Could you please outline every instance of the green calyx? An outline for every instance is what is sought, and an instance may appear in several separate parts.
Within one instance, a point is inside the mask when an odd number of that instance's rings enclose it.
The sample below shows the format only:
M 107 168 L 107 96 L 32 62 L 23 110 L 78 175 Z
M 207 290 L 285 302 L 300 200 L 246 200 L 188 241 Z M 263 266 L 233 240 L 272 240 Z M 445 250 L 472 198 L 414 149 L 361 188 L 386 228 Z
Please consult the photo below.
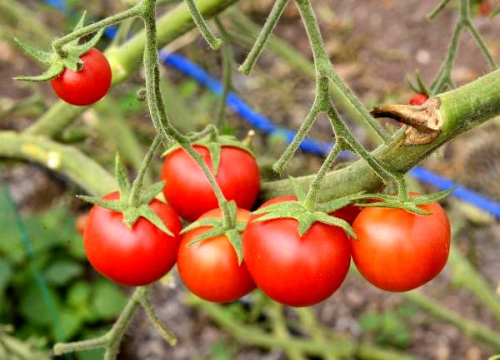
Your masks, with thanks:
M 417 70 L 415 74 L 416 85 L 411 78 L 411 77 L 407 76 L 406 79 L 407 84 L 411 90 L 415 93 L 420 93 L 429 96 L 431 92 L 430 91 L 423 80 L 419 71 Z
M 356 239 L 356 235 L 349 223 L 344 220 L 328 214 L 322 211 L 312 211 L 305 208 L 301 202 L 297 201 L 287 201 L 270 205 L 255 211 L 254 214 L 264 214 L 253 221 L 258 222 L 279 219 L 289 218 L 297 220 L 299 224 L 298 230 L 301 237 L 306 234 L 312 225 L 316 222 L 340 227 L 348 234 Z
M 217 135 L 217 133 L 211 133 L 206 136 L 200 139 L 192 142 L 193 147 L 195 145 L 202 146 L 208 149 L 210 154 L 214 176 L 217 176 L 220 167 L 220 163 L 221 151 L 222 147 L 232 147 L 237 148 L 243 150 L 247 152 L 254 157 L 255 156 L 248 146 L 238 140 L 234 136 L 221 135 Z M 180 145 L 176 144 L 167 150 L 162 156 L 165 156 L 182 147 Z
M 76 196 L 80 199 L 93 204 L 113 211 L 122 213 L 124 223 L 131 229 L 140 217 L 145 218 L 166 234 L 173 237 L 175 236 L 165 225 L 159 217 L 149 206 L 150 202 L 162 191 L 165 181 L 158 182 L 150 186 L 141 189 L 137 203 L 131 205 L 132 185 L 128 178 L 124 167 L 117 153 L 115 165 L 115 174 L 119 187 L 120 198 L 115 200 L 107 200 L 99 198 L 86 196 Z
M 102 36 L 104 30 L 102 29 L 88 41 L 83 44 L 79 43 L 80 39 L 76 39 L 65 44 L 59 51 L 47 52 L 36 48 L 17 39 L 15 40 L 24 52 L 30 57 L 42 63 L 49 65 L 49 69 L 42 74 L 37 76 L 22 76 L 14 78 L 17 80 L 35 82 L 49 81 L 55 78 L 66 69 L 76 72 L 83 68 L 83 63 L 81 60 L 81 56 L 86 53 L 95 46 Z M 81 29 L 84 25 L 86 17 L 86 13 L 84 13 L 73 31 Z
M 192 223 L 181 231 L 182 234 L 201 227 L 211 227 L 211 229 L 198 236 L 187 245 L 190 246 L 201 241 L 218 236 L 226 236 L 234 249 L 238 259 L 238 264 L 241 264 L 243 260 L 242 247 L 242 238 L 241 234 L 245 229 L 248 223 L 244 222 L 240 222 L 236 220 L 237 212 L 237 204 L 233 201 L 228 202 L 231 220 L 229 221 L 222 218 L 206 218 L 200 219 Z
M 453 192 L 455 188 L 450 189 L 427 195 L 412 196 L 404 200 L 402 200 L 397 196 L 381 194 L 375 194 L 365 195 L 365 199 L 377 200 L 377 202 L 365 203 L 367 202 L 360 202 L 355 204 L 356 206 L 365 207 L 399 208 L 411 213 L 422 215 L 432 215 L 432 213 L 426 211 L 418 206 L 439 201 L 445 198 Z

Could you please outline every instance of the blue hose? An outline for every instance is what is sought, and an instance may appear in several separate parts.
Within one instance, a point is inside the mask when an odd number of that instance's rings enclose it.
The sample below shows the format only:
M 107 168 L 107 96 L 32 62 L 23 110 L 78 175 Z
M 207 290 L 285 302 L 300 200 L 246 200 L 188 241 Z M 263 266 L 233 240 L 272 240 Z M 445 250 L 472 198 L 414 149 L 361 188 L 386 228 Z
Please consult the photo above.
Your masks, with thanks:
M 468 189 L 452 181 L 421 167 L 416 167 L 409 173 L 414 177 L 421 182 L 429 184 L 440 190 L 446 190 L 455 187 L 452 196 L 469 203 L 499 218 L 500 218 L 500 204 L 478 193 Z M 297 133 L 287 128 L 276 126 L 269 118 L 255 111 L 243 100 L 234 93 L 230 91 L 226 101 L 227 105 L 244 120 L 257 129 L 269 135 L 282 137 L 287 143 L 291 143 Z M 215 94 L 220 96 L 223 90 L 223 85 L 216 79 L 209 75 L 206 71 L 196 64 L 179 54 L 166 52 L 163 49 L 159 54 L 160 61 L 165 65 L 169 66 L 192 78 Z M 333 143 L 322 142 L 306 138 L 300 145 L 301 150 L 314 154 L 323 156 L 329 153 L 333 146 Z M 43 0 L 48 4 L 62 11 L 67 12 L 68 10 L 65 0 Z M 105 36 L 112 39 L 116 33 L 116 27 L 108 27 L 105 31 Z

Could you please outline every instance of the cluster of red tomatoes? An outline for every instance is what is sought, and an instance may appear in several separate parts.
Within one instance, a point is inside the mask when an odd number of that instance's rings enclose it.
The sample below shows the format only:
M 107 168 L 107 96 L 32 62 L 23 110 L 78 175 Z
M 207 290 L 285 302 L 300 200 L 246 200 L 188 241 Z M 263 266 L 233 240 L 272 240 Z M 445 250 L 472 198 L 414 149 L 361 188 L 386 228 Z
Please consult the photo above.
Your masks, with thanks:
M 188 246 L 197 237 L 211 230 L 210 226 L 195 228 L 180 235 L 182 226 L 178 215 L 188 221 L 222 217 L 217 200 L 206 178 L 194 160 L 182 148 L 171 152 L 165 158 L 162 177 L 166 182 L 163 192 L 169 204 L 154 199 L 149 206 L 175 236 L 170 236 L 142 217 L 129 229 L 124 223 L 122 214 L 97 206 L 92 207 L 84 231 L 85 248 L 89 261 L 103 275 L 121 284 L 132 286 L 142 286 L 160 279 L 177 263 L 180 276 L 188 289 L 201 298 L 216 302 L 229 302 L 242 297 L 257 287 L 275 301 L 291 306 L 309 306 L 325 300 L 337 290 L 345 279 L 352 259 L 363 276 L 377 287 L 391 291 L 406 291 L 417 287 L 433 279 L 443 268 L 447 260 L 450 243 L 450 226 L 445 212 L 437 202 L 420 206 L 432 214 L 427 216 L 412 214 L 401 209 L 374 207 L 360 208 L 350 205 L 332 214 L 351 223 L 358 239 L 350 239 L 341 228 L 318 222 L 314 223 L 303 236 L 299 235 L 297 219 L 283 218 L 264 221 L 255 221 L 260 215 L 249 213 L 258 196 L 260 185 L 259 169 L 253 155 L 240 148 L 222 146 L 219 171 L 216 179 L 227 200 L 234 200 L 238 206 L 237 221 L 247 223 L 243 236 L 243 262 L 239 265 L 236 250 L 225 235 L 211 237 Z M 203 158 L 208 167 L 212 167 L 210 154 L 207 147 L 196 145 L 195 149 Z M 261 207 L 284 201 L 294 201 L 295 197 L 279 197 L 264 203 Z M 119 193 L 109 194 L 108 199 L 117 198 Z

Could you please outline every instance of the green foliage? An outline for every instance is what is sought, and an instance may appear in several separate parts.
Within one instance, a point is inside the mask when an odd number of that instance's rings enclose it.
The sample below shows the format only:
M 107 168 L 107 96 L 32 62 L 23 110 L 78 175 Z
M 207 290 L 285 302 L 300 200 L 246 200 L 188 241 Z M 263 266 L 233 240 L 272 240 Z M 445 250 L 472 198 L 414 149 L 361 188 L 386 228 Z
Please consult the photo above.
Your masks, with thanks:
M 361 327 L 364 331 L 373 335 L 377 344 L 392 346 L 404 349 L 410 345 L 411 341 L 411 319 L 416 315 L 418 310 L 414 306 L 408 305 L 402 305 L 394 310 L 386 310 L 382 312 L 369 312 L 362 315 L 359 320 Z
M 85 333 L 90 336 L 118 316 L 127 300 L 118 286 L 101 277 L 94 280 L 90 276 L 93 272 L 86 259 L 81 236 L 76 232 L 75 219 L 67 205 L 59 204 L 41 214 L 22 215 L 22 223 L 26 230 L 26 236 L 29 240 L 28 249 L 22 240 L 20 229 L 16 224 L 18 217 L 2 192 L 0 199 L 0 227 L 2 231 L 0 242 L 0 323 L 12 323 L 16 330 L 16 336 L 23 338 L 36 334 L 44 334 L 49 343 L 53 343 L 57 338 L 57 331 L 61 330 L 66 339 L 81 338 Z M 48 294 L 55 306 L 55 311 L 51 311 L 47 304 L 47 294 L 43 293 L 40 279 L 44 280 L 49 289 Z M 89 352 L 82 355 L 82 360 L 97 360 L 103 357 L 101 352 Z

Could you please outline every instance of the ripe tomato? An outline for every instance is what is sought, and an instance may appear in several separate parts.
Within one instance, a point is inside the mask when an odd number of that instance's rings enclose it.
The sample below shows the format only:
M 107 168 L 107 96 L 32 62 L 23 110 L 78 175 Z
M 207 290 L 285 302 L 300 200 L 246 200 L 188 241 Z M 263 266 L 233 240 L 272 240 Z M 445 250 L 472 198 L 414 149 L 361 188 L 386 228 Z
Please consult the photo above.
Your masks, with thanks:
M 177 149 L 166 156 L 163 167 L 161 177 L 166 183 L 163 192 L 170 205 L 178 212 L 180 216 L 189 221 L 194 221 L 207 211 L 218 208 L 218 201 L 208 181 L 199 166 L 183 149 Z M 259 170 L 256 160 L 250 153 L 238 148 L 227 146 L 223 146 L 221 150 L 219 171 L 216 180 L 227 200 L 234 200 L 239 208 L 250 209 L 256 200 L 260 187 L 260 179 Z M 203 146 L 195 145 L 194 150 L 201 155 L 205 163 L 212 170 L 212 164 L 210 154 L 207 148 Z
M 409 101 L 409 105 L 421 105 L 426 102 L 429 98 L 430 97 L 426 94 L 422 93 L 415 93 Z
M 189 246 L 187 245 L 200 235 L 212 228 L 209 227 L 200 227 L 183 234 L 178 254 L 178 268 L 180 276 L 188 289 L 199 297 L 209 301 L 223 303 L 233 301 L 247 294 L 256 287 L 246 267 L 245 262 L 239 265 L 235 250 L 225 235 L 206 239 Z M 248 222 L 250 215 L 249 211 L 242 209 L 238 209 L 237 220 L 243 222 Z M 214 209 L 201 216 L 201 218 L 222 218 L 221 209 Z
M 486 2 L 481 2 L 479 5 L 479 14 L 484 17 L 488 17 L 490 14 L 492 10 L 492 5 L 489 3 L 485 1 Z
M 340 218 L 352 225 L 356 218 L 358 216 L 362 209 L 360 207 L 353 205 L 349 205 L 342 208 L 331 213 L 330 215 Z
M 270 297 L 276 301 L 289 306 L 311 306 L 324 300 L 330 296 L 340 287 L 346 276 L 349 268 L 351 256 L 350 248 L 347 237 L 341 228 L 317 222 L 313 224 L 306 234 L 300 238 L 298 231 L 298 220 L 286 218 L 269 220 L 262 222 L 253 222 L 253 216 L 245 231 L 243 242 L 244 258 L 248 269 L 257 286 Z M 293 197 L 280 197 L 264 203 L 263 207 L 274 203 L 296 199 Z
M 112 71 L 108 61 L 104 55 L 98 50 L 93 48 L 89 51 L 80 57 L 83 62 L 83 68 L 76 72 L 66 69 L 57 77 L 51 80 L 50 82 L 54 90 L 61 99 L 68 103 L 73 105 L 84 106 L 90 105 L 96 102 L 105 96 L 110 88 L 112 79 Z
M 412 290 L 428 282 L 438 275 L 445 265 L 448 257 L 450 245 L 450 225 L 446 213 L 437 202 L 418 206 L 433 215 L 417 215 L 401 209 L 385 208 L 364 208 L 354 222 L 353 227 L 358 237 L 358 241 L 351 240 L 353 259 L 359 271 L 370 283 L 384 290 L 398 292 Z
M 167 204 L 154 199 L 149 206 L 160 218 L 175 237 L 169 236 L 146 219 L 140 217 L 130 230 L 123 222 L 123 214 L 95 205 L 90 212 L 84 230 L 84 241 L 85 251 L 90 262 L 95 269 L 104 276 L 120 284 L 130 286 L 143 286 L 160 279 L 175 265 L 180 239 L 178 235 L 182 227 L 178 216 L 174 210 Z M 120 198 L 117 191 L 108 195 L 104 199 L 111 200 Z

